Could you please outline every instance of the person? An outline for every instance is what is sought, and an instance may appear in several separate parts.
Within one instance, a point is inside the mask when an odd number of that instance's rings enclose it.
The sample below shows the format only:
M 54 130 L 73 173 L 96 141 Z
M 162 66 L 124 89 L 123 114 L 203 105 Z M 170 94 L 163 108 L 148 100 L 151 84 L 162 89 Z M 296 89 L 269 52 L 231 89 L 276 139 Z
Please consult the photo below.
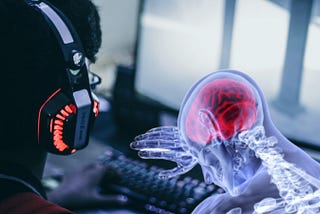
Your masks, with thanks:
M 2 83 L 1 82 L 2 110 L 0 136 L 0 213 L 68 213 L 79 208 L 126 203 L 116 195 L 101 195 L 97 190 L 97 186 L 106 173 L 113 170 L 95 163 L 80 167 L 73 172 L 68 173 L 62 181 L 61 186 L 47 195 L 41 182 L 48 152 L 67 155 L 84 148 L 88 142 L 89 131 L 92 126 L 93 117 L 97 114 L 97 103 L 89 85 L 87 62 L 94 63 L 101 44 L 102 35 L 100 25 L 100 19 L 97 8 L 90 0 L 50 0 L 46 1 L 30 0 L 0 0 L 0 24 L 1 28 L 0 39 L 0 55 Z M 68 67 L 69 48 L 74 49 L 81 46 L 77 52 L 72 52 L 73 64 Z M 54 123 L 53 129 L 47 130 L 49 119 Z M 58 108 L 62 114 L 56 113 L 50 108 Z M 90 125 L 85 122 L 82 117 L 90 121 Z M 65 101 L 69 104 L 61 107 Z M 75 97 L 69 98 L 69 93 Z
M 137 136 L 131 144 L 131 148 L 137 150 L 140 157 L 147 159 L 163 159 L 172 161 L 177 163 L 177 167 L 160 172 L 161 177 L 172 177 L 188 172 L 198 163 L 201 167 L 203 176 L 206 183 L 213 183 L 223 188 L 225 192 L 221 194 L 214 194 L 203 201 L 194 209 L 193 213 L 226 213 L 230 214 L 253 213 L 320 213 L 320 200 L 320 165 L 305 152 L 287 139 L 276 127 L 272 122 L 267 103 L 261 90 L 257 83 L 244 72 L 227 69 L 211 73 L 196 82 L 187 93 L 181 105 L 177 123 L 178 127 L 156 127 L 141 135 Z

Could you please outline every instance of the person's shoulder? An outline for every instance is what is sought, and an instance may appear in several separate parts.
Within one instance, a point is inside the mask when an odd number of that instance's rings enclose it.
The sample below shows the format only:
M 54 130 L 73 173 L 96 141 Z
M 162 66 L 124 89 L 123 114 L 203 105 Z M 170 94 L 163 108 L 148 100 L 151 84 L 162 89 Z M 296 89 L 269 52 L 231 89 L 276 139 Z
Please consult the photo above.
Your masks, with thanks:
M 70 214 L 74 213 L 70 211 L 51 202 L 41 197 L 34 193 L 28 192 L 24 192 L 26 193 L 20 193 L 6 199 L 0 202 L 0 214 L 8 213 L 13 214 Z

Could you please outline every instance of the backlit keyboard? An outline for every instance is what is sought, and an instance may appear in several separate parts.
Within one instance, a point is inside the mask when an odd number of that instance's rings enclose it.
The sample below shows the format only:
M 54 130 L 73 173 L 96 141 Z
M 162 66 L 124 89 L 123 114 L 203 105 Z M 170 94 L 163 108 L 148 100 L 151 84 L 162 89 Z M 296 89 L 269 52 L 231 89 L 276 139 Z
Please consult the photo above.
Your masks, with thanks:
M 222 193 L 223 190 L 214 185 L 208 185 L 195 178 L 189 177 L 183 177 L 164 179 L 160 178 L 158 175 L 162 168 L 155 166 L 148 165 L 145 161 L 130 158 L 126 156 L 118 150 L 108 149 L 99 159 L 99 161 L 108 166 L 113 167 L 119 171 L 121 177 L 116 179 L 111 182 L 109 181 L 101 184 L 102 192 L 110 193 L 111 192 L 123 194 L 135 201 L 133 208 L 144 213 L 150 213 L 173 214 L 171 213 L 184 214 L 191 213 L 194 208 L 202 201 L 210 195 L 215 194 Z

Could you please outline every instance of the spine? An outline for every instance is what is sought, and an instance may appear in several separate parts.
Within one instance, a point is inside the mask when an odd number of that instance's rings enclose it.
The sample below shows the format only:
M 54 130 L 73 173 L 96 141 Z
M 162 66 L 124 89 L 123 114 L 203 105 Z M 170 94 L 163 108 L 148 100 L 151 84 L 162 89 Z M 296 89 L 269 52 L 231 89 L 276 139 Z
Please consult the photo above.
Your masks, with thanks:
M 284 160 L 284 156 L 282 150 L 277 146 L 278 140 L 274 137 L 266 137 L 263 126 L 259 126 L 252 130 L 239 134 L 239 138 L 248 145 L 249 148 L 254 151 L 256 157 L 261 159 L 262 163 L 266 168 L 271 178 L 271 182 L 275 184 L 279 191 L 280 199 L 267 198 L 256 204 L 255 205 L 255 213 L 264 213 L 281 209 L 285 209 L 285 213 L 319 213 L 320 201 L 320 194 L 319 190 L 320 185 L 320 181 L 295 166 L 295 165 Z M 315 193 L 313 189 L 316 189 Z

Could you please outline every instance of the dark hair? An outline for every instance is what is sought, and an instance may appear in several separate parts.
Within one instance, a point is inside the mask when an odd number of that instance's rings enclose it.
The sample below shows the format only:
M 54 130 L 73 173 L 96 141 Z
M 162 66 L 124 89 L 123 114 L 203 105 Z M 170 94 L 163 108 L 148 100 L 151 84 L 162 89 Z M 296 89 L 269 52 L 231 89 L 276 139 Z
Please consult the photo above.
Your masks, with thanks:
M 0 146 L 12 145 L 26 143 L 36 143 L 37 137 L 37 117 L 38 111 L 41 105 L 53 91 L 57 89 L 59 72 L 64 72 L 64 63 L 61 51 L 56 38 L 42 15 L 33 8 L 29 6 L 22 0 L 0 0 L 0 67 L 2 79 L 1 90 L 3 107 L 1 110 Z M 95 63 L 95 57 L 101 45 L 101 39 L 100 18 L 96 6 L 89 0 L 49 0 L 49 2 L 62 11 L 71 21 L 80 37 L 87 58 Z

